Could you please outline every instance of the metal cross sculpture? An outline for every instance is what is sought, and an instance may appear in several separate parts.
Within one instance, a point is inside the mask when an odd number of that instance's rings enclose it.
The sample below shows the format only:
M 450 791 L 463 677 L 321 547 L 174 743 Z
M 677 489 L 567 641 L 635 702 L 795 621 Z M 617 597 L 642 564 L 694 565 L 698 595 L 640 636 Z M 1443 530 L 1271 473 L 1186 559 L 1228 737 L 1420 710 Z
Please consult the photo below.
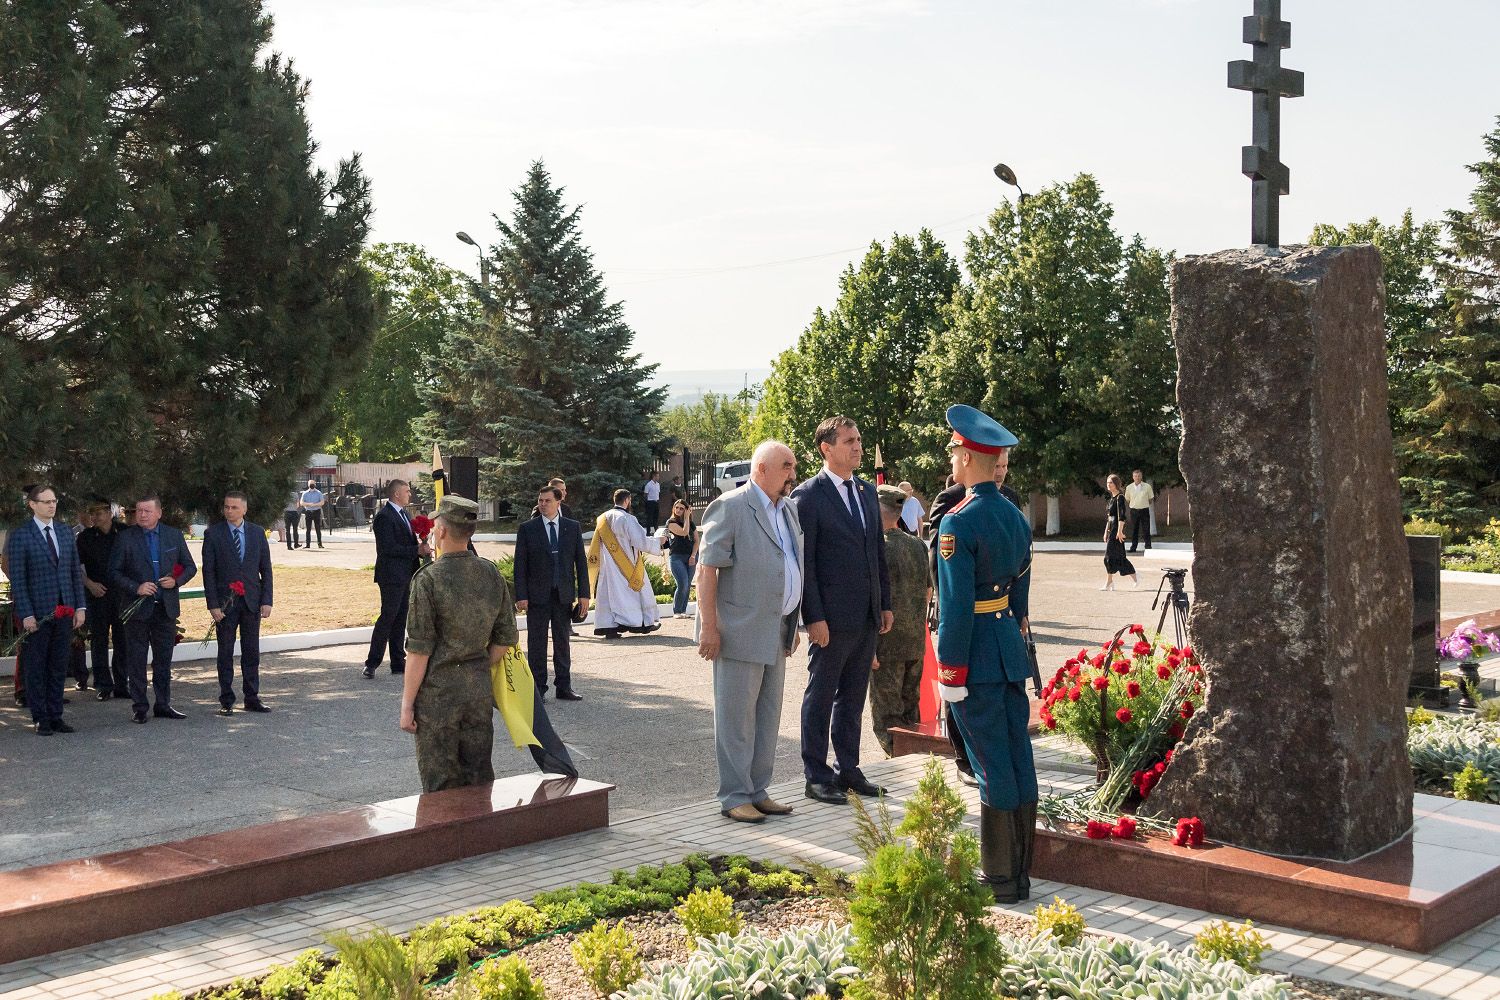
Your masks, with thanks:
M 1243 19 L 1243 41 L 1253 47 L 1253 60 L 1236 60 L 1228 63 L 1228 84 L 1230 88 L 1251 91 L 1253 95 L 1253 145 L 1242 147 L 1242 172 L 1252 179 L 1252 244 L 1279 247 L 1279 196 L 1289 193 L 1289 170 L 1280 160 L 1280 97 L 1303 97 L 1303 73 L 1281 67 L 1280 52 L 1291 45 L 1290 23 L 1281 19 L 1281 0 L 1255 0 L 1255 14 Z

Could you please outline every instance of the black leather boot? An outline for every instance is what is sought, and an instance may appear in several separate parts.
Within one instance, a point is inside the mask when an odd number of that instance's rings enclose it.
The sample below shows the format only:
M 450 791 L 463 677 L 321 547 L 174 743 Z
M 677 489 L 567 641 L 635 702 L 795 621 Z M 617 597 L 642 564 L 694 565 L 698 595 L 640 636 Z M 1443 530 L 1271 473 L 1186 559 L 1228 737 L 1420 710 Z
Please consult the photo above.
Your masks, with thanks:
M 990 886 L 996 902 L 1006 904 L 1018 902 L 1020 898 L 1015 875 L 1019 851 L 1016 841 L 1016 812 L 995 809 L 981 803 L 980 822 L 981 881 Z
M 1030 885 L 1029 874 L 1033 858 L 1036 827 L 1037 803 L 1032 802 L 1021 805 L 1015 813 L 1016 839 L 1017 847 L 1015 875 L 1018 898 L 1022 900 L 1030 899 Z

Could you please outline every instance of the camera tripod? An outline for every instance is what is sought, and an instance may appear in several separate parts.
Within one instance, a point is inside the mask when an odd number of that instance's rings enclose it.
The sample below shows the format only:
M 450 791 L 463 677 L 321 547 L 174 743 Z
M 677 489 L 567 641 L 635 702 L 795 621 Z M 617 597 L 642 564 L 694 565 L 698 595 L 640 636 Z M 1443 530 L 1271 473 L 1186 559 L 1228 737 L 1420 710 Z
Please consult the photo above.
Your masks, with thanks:
M 1175 631 L 1176 645 L 1180 648 L 1186 644 L 1189 607 L 1189 597 L 1185 589 L 1186 569 L 1174 568 L 1163 569 L 1163 576 L 1150 610 L 1156 610 L 1158 603 L 1162 603 L 1161 615 L 1158 621 L 1156 634 L 1160 635 L 1164 627 L 1168 614 L 1172 615 Z M 1170 590 L 1166 595 L 1166 601 L 1162 602 L 1163 591 L 1170 583 Z

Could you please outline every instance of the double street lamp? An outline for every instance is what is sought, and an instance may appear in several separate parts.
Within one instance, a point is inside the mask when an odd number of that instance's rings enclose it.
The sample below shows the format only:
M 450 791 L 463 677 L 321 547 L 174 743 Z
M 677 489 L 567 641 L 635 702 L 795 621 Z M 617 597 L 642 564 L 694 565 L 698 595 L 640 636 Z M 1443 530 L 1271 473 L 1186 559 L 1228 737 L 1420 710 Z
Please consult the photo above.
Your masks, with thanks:
M 456 233 L 457 239 L 466 244 L 475 247 L 479 254 L 480 272 L 480 281 L 482 289 L 487 292 L 489 284 L 489 262 L 482 247 L 470 236 L 466 232 L 460 231 Z

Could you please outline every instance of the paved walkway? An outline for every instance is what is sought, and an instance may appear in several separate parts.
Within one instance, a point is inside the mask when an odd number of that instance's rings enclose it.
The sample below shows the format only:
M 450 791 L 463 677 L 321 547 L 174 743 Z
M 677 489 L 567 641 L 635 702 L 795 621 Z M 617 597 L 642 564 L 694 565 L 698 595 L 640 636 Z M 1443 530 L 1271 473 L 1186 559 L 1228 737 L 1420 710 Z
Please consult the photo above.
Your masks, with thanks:
M 752 827 L 723 821 L 713 803 L 705 801 L 617 823 L 610 828 L 230 914 L 0 967 L 0 996 L 14 1000 L 144 998 L 169 989 L 190 990 L 260 973 L 306 948 L 320 946 L 329 930 L 383 927 L 400 932 L 442 915 L 588 880 L 603 880 L 612 869 L 676 860 L 691 852 L 738 853 L 792 863 L 807 859 L 852 870 L 861 863 L 852 844 L 852 811 L 813 803 L 800 797 L 800 781 L 773 787 L 773 796 L 796 805 L 795 815 Z M 1272 946 L 1265 968 L 1425 1000 L 1486 1000 L 1500 997 L 1500 920 L 1492 921 L 1452 942 L 1431 956 L 1268 926 L 1262 927 Z M 1058 894 L 1080 908 L 1093 930 L 1183 945 L 1214 914 L 1041 880 L 1034 885 L 1034 901 L 1010 908 L 1022 913 Z M 924 759 L 907 757 L 868 766 L 869 775 L 888 786 L 897 813 L 920 777 Z M 1074 788 L 1088 777 L 1050 768 L 1043 760 L 1042 782 L 1053 788 Z M 964 789 L 972 813 L 977 808 L 973 789 Z

